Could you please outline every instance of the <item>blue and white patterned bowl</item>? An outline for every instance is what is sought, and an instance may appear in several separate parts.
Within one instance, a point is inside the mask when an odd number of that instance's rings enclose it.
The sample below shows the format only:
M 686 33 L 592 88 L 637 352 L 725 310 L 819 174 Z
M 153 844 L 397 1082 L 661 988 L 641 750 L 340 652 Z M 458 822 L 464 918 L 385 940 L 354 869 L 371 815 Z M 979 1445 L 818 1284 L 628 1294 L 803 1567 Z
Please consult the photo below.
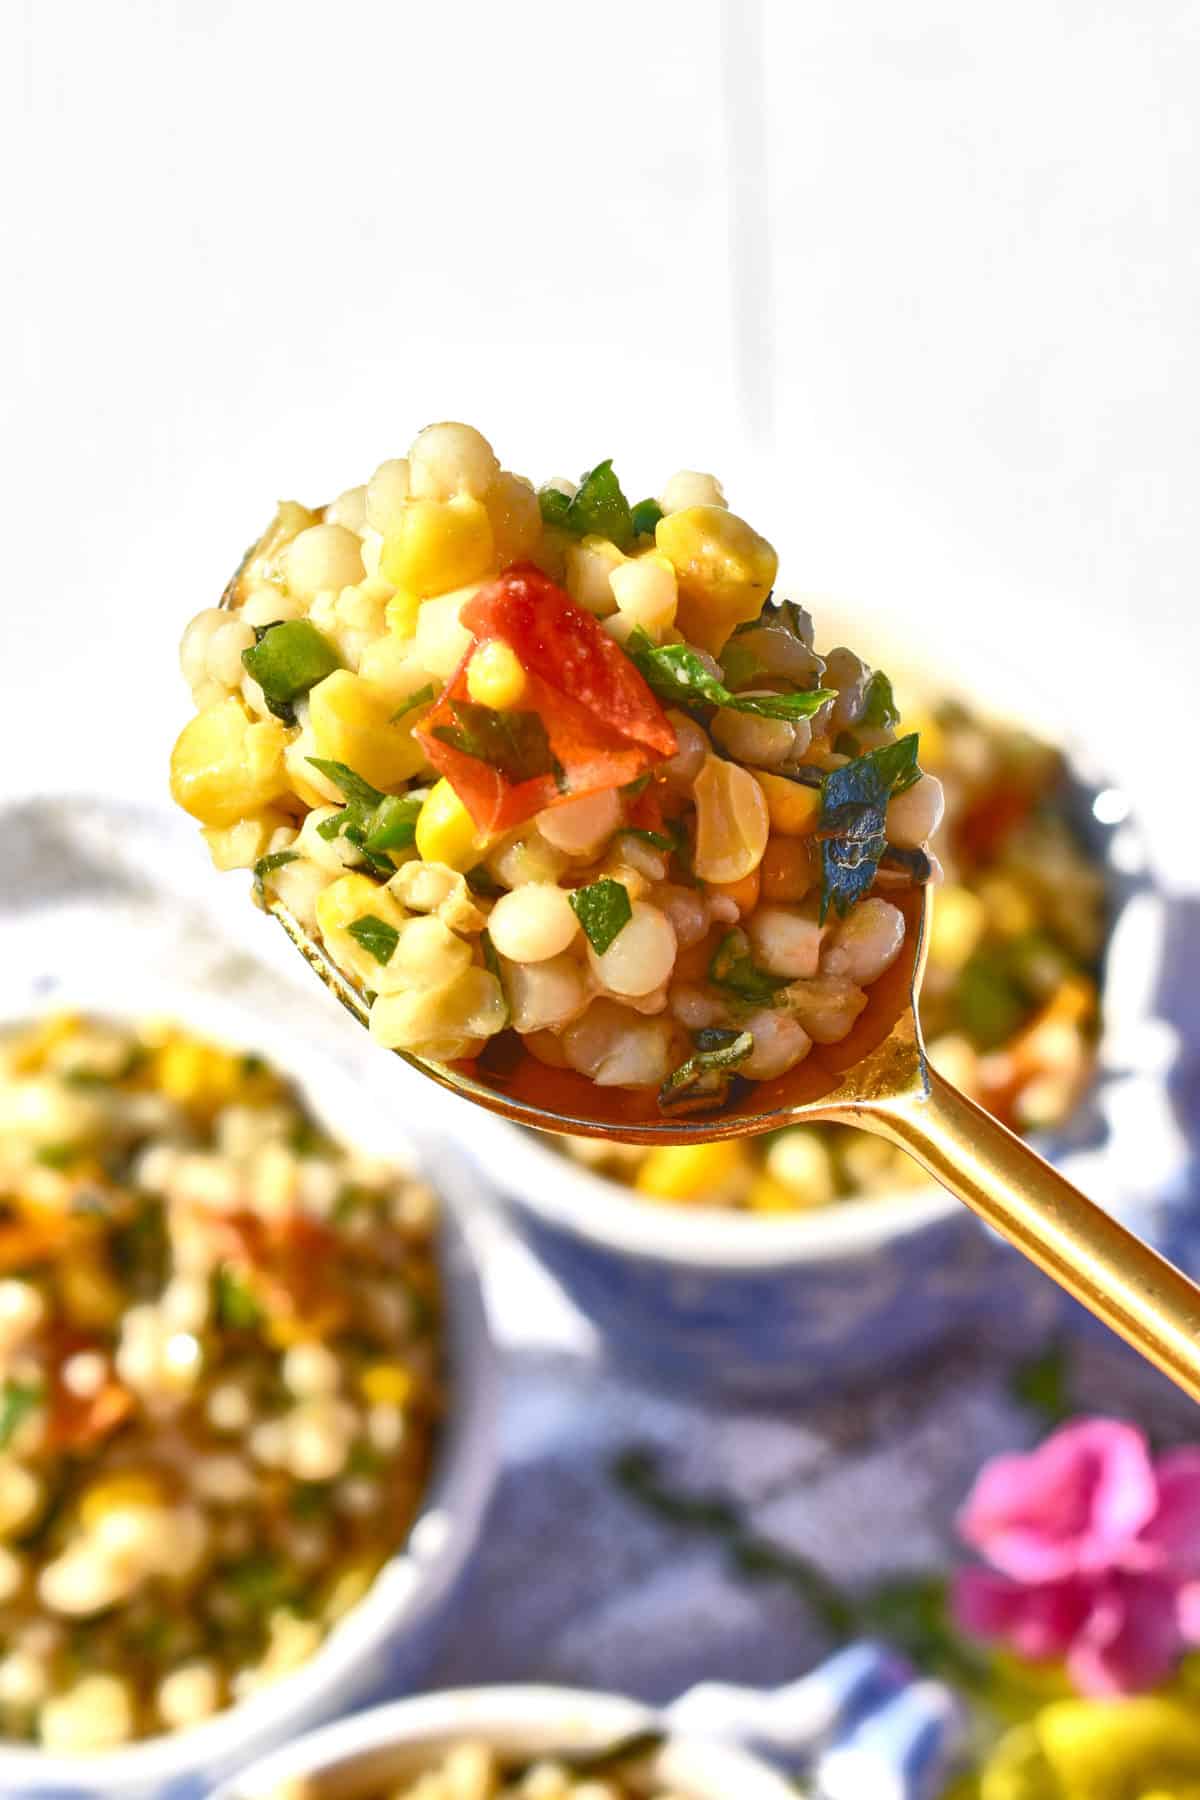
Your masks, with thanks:
M 450 1121 L 524 1239 L 600 1333 L 609 1356 L 644 1378 L 697 1396 L 793 1396 L 837 1386 L 897 1364 L 960 1328 L 995 1329 L 1021 1343 L 1051 1323 L 1060 1301 L 1056 1291 L 942 1189 L 929 1187 L 768 1218 L 718 1209 L 657 1205 L 567 1159 L 551 1141 L 480 1112 Z M 1171 1110 L 1166 1080 L 1176 1053 L 1175 1036 L 1157 1017 L 1167 911 L 1117 789 L 1075 764 L 1074 797 L 1081 824 L 1109 874 L 1114 909 L 1104 971 L 1104 1032 L 1094 1089 L 1062 1135 L 1040 1146 L 1070 1178 L 1152 1240 L 1162 1238 L 1160 1199 L 1185 1162 L 1186 1149 Z
M 617 1696 L 551 1687 L 497 1687 L 454 1690 L 407 1700 L 341 1721 L 276 1753 L 228 1782 L 212 1800 L 261 1800 L 296 1780 L 317 1800 L 358 1800 L 416 1772 L 456 1742 L 468 1737 L 515 1757 L 604 1746 L 646 1729 L 663 1731 L 665 1741 L 647 1770 L 653 1780 L 688 1800 L 785 1800 L 797 1790 L 783 1775 L 800 1776 L 813 1800 L 936 1800 L 964 1735 L 962 1710 L 948 1688 L 919 1679 L 883 1648 L 863 1642 L 852 1646 L 804 1678 L 771 1692 L 705 1683 L 660 1712 Z

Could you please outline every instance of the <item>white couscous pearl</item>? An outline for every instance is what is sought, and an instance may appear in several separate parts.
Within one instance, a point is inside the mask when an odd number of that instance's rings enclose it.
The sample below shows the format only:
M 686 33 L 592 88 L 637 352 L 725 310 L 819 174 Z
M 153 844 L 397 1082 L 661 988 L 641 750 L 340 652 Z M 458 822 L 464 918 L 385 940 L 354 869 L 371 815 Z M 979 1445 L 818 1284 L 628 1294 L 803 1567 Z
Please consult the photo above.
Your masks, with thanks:
M 44 1703 L 38 1716 L 41 1741 L 48 1750 L 77 1752 L 115 1747 L 128 1741 L 134 1730 L 133 1704 L 128 1684 L 114 1675 L 94 1674 L 84 1677 L 64 1693 Z
M 635 997 L 650 994 L 668 980 L 674 966 L 677 948 L 675 933 L 667 914 L 649 902 L 634 901 L 630 919 L 605 951 L 599 954 L 589 946 L 588 959 L 597 981 L 611 993 Z
M 756 910 L 747 924 L 747 934 L 758 961 L 770 973 L 791 979 L 812 977 L 817 973 L 824 929 L 816 920 L 798 909 L 784 906 L 763 906 Z
M 873 982 L 895 961 L 905 939 L 905 920 L 899 909 L 883 899 L 871 896 L 861 901 L 837 927 L 821 958 L 824 973 L 846 977 L 863 986 Z
M 301 1343 L 288 1348 L 282 1360 L 281 1371 L 284 1383 L 297 1399 L 308 1399 L 335 1393 L 340 1385 L 340 1367 L 338 1359 L 325 1345 L 317 1343 Z
M 0 1349 L 10 1351 L 29 1339 L 44 1320 L 46 1312 L 45 1303 L 38 1289 L 30 1283 L 17 1279 L 0 1280 Z
M 587 980 L 581 965 L 568 953 L 536 963 L 509 963 L 506 969 L 505 984 L 511 1010 L 511 1025 L 521 1034 L 560 1028 L 579 1015 L 587 1004 L 589 993 Z
M 658 500 L 665 515 L 697 506 L 709 506 L 728 507 L 721 483 L 711 474 L 689 470 L 680 470 L 668 480 Z
M 932 775 L 923 774 L 920 779 L 904 792 L 889 801 L 886 816 L 886 829 L 889 842 L 900 848 L 917 848 L 925 845 L 933 835 L 941 821 L 944 809 L 944 797 L 940 781 Z
M 386 460 L 377 468 L 365 490 L 365 521 L 370 528 L 384 537 L 396 531 L 399 525 L 403 508 L 409 498 L 410 488 L 410 472 L 408 460 L 403 458 Z
M 543 962 L 566 951 L 580 927 L 565 890 L 547 883 L 529 882 L 504 895 L 496 902 L 489 920 L 489 934 L 498 953 L 514 963 Z
M 409 460 L 411 491 L 416 498 L 445 499 L 457 494 L 466 494 L 481 499 L 500 472 L 499 463 L 489 443 L 476 429 L 457 422 L 445 422 L 428 426 L 420 432 L 410 451 Z
M 158 1712 L 170 1729 L 181 1729 L 209 1716 L 217 1710 L 221 1702 L 221 1686 L 218 1672 L 211 1663 L 198 1660 L 175 1669 L 159 1683 L 156 1697 Z
M 782 1009 L 759 1009 L 744 1021 L 744 1028 L 753 1035 L 752 1053 L 739 1067 L 739 1072 L 750 1079 L 761 1081 L 773 1079 L 795 1066 L 807 1056 L 812 1046 L 812 1041 L 797 1020 Z
M 31 1523 L 41 1507 L 43 1495 L 41 1482 L 34 1472 L 12 1459 L 3 1459 L 0 1463 L 0 1539 L 18 1535 Z
M 88 1542 L 81 1541 L 70 1545 L 58 1558 L 44 1565 L 38 1578 L 37 1587 L 39 1598 L 52 1612 L 68 1617 L 85 1617 L 102 1610 L 127 1596 L 137 1579 L 131 1570 L 121 1566 Z
M 0 1705 L 21 1710 L 31 1709 L 43 1701 L 49 1689 L 49 1677 L 45 1666 L 39 1659 L 20 1651 L 13 1651 L 0 1662 Z
M 797 735 L 794 723 L 781 719 L 773 719 L 724 707 L 717 713 L 712 723 L 712 736 L 735 760 L 766 768 L 776 767 L 788 761 L 797 752 Z
M 246 1390 L 234 1383 L 223 1383 L 213 1389 L 209 1395 L 206 1409 L 209 1421 L 217 1431 L 229 1433 L 241 1432 L 250 1424 L 253 1417 L 253 1409 L 250 1397 Z
M 621 819 L 621 802 L 616 790 L 608 789 L 594 794 L 581 796 L 545 810 L 537 816 L 536 822 L 539 833 L 548 843 L 569 855 L 590 858 L 599 851 L 617 829 Z
M 676 734 L 677 746 L 675 753 L 660 766 L 659 772 L 671 787 L 681 792 L 689 792 L 710 751 L 709 739 L 701 727 L 683 713 L 673 709 L 668 709 L 667 717 Z
M 561 1043 L 569 1065 L 602 1086 L 650 1087 L 660 1085 L 674 1066 L 676 1026 L 663 1017 L 642 1018 L 614 1002 L 602 1000 L 593 1004 L 562 1036 Z
M 337 524 L 320 524 L 301 531 L 284 552 L 284 569 L 289 592 L 310 601 L 323 591 L 340 589 L 362 581 L 364 573 L 360 541 L 354 533 Z
M 324 516 L 325 522 L 340 525 L 360 535 L 366 524 L 365 504 L 366 488 L 361 485 L 346 490 L 326 508 Z
M 96 1395 L 104 1386 L 109 1374 L 109 1361 L 102 1353 L 81 1351 L 67 1358 L 62 1365 L 61 1376 L 63 1384 L 75 1398 L 87 1399 Z

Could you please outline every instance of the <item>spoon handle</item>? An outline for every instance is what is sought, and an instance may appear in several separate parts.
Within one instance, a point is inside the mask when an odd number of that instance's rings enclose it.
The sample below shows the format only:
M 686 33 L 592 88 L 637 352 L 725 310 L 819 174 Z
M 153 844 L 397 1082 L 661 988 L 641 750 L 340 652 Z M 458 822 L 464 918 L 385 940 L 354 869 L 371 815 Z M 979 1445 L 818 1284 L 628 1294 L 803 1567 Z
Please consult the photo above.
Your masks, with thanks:
M 1200 1402 L 1200 1287 L 1072 1185 L 1023 1142 L 930 1068 L 928 1096 L 909 1093 L 878 1101 L 857 1112 L 853 1122 L 896 1143 L 1090 1311 L 1172 1379 L 1191 1398 Z

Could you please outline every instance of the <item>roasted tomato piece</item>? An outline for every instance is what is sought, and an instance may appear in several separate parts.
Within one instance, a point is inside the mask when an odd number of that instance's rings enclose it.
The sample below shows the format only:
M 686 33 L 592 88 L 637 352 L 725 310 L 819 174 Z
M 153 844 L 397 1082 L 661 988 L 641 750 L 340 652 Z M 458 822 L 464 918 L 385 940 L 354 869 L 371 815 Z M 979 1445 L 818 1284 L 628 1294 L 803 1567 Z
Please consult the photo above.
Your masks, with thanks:
M 564 591 L 532 565 L 519 565 L 480 591 L 464 608 L 460 617 L 475 641 L 416 733 L 432 765 L 449 780 L 482 832 L 504 833 L 560 800 L 630 783 L 675 753 L 676 736 L 660 704 L 630 660 L 590 614 L 575 605 Z M 517 702 L 501 709 L 477 703 L 471 696 L 470 665 L 482 646 L 497 642 L 508 645 L 520 664 L 525 684 Z

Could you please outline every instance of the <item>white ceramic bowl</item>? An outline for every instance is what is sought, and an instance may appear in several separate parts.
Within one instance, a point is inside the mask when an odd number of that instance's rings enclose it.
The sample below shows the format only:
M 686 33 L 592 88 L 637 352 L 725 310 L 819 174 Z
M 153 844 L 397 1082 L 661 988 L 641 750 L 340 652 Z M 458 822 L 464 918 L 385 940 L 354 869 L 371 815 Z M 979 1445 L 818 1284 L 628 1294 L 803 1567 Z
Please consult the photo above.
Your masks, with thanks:
M 266 1800 L 283 1781 L 304 1776 L 316 1800 L 357 1800 L 427 1766 L 430 1759 L 465 1737 L 481 1740 L 519 1758 L 558 1748 L 579 1749 L 601 1746 L 661 1722 L 652 1710 L 623 1698 L 552 1687 L 497 1687 L 452 1691 L 399 1702 L 344 1721 L 284 1750 L 230 1781 L 212 1800 Z M 651 1767 L 664 1786 L 688 1800 L 789 1800 L 796 1790 L 749 1753 L 699 1738 L 672 1734 Z
M 1022 1338 L 1051 1322 L 1058 1294 L 940 1187 L 924 1186 L 789 1215 L 757 1216 L 722 1209 L 656 1204 L 570 1161 L 547 1139 L 481 1112 L 464 1124 L 463 1139 L 525 1240 L 601 1334 L 610 1356 L 646 1379 L 700 1396 L 789 1396 L 836 1387 L 920 1352 L 958 1327 L 995 1325 Z M 1166 1078 L 1176 1048 L 1173 1036 L 1155 1016 L 1163 970 L 1167 910 L 1147 867 L 1141 842 L 1112 785 L 1075 757 L 1072 768 L 1080 821 L 1109 872 L 1114 908 L 1103 982 L 1104 1032 L 1092 1094 L 1054 1141 L 1038 1144 L 1072 1180 L 1144 1232 L 1154 1235 L 1154 1201 L 1187 1154 L 1169 1105 Z
M 385 1566 L 365 1598 L 336 1626 L 311 1660 L 275 1686 L 193 1728 L 106 1753 L 84 1756 L 51 1755 L 32 1747 L 0 1744 L 0 1794 L 42 1800 L 198 1800 L 229 1772 L 343 1712 L 403 1689 L 417 1677 L 436 1649 L 481 1528 L 495 1473 L 495 1358 L 460 1202 L 463 1168 L 452 1162 L 433 1177 L 444 1199 L 441 1262 L 446 1291 L 452 1403 L 429 1492 L 407 1543 Z M 183 985 L 170 985 L 121 958 L 53 995 L 51 1002 L 132 1020 L 164 1015 L 224 1043 L 259 1051 L 297 1083 L 317 1118 L 340 1140 L 429 1169 L 428 1156 L 368 1096 L 339 1063 L 298 1039 L 294 1029 Z

